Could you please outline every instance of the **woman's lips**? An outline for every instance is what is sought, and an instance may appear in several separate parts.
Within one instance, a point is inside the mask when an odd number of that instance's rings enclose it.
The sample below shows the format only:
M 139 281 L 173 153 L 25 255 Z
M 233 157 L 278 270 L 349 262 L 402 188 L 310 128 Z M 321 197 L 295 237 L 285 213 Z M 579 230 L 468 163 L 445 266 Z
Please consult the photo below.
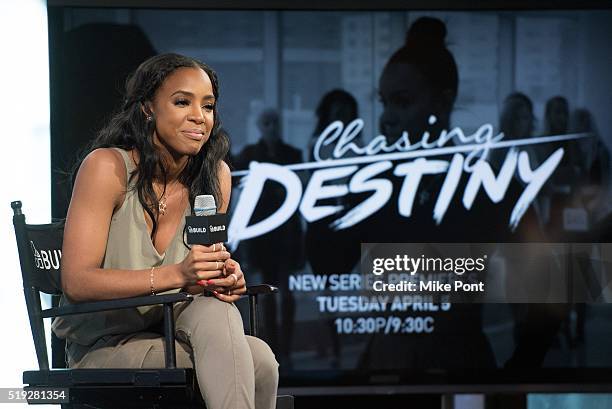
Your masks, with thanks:
M 182 131 L 183 133 L 191 139 L 195 140 L 200 141 L 203 139 L 204 135 L 201 131 L 196 131 L 189 130 L 185 131 Z

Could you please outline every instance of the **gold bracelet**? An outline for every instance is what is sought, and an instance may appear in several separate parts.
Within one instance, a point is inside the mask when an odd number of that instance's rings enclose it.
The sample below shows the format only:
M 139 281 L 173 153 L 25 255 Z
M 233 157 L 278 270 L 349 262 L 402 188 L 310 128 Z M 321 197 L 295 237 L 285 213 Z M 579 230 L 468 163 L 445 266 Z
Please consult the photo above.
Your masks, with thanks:
M 156 295 L 156 293 L 154 285 L 154 269 L 156 268 L 155 266 L 151 268 L 150 273 L 150 283 L 151 295 Z

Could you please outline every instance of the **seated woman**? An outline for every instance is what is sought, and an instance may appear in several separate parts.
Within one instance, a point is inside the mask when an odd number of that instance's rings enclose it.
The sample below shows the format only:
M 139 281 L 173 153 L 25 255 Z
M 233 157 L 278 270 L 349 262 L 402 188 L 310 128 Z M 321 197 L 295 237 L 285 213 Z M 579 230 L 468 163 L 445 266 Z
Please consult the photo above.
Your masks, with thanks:
M 208 246 L 195 245 L 190 249 L 183 244 L 183 227 L 195 195 L 206 193 L 214 195 L 220 212 L 226 212 L 231 190 L 229 167 L 222 159 L 227 153 L 229 144 L 225 133 L 218 132 L 220 122 L 217 110 L 218 84 L 214 71 L 199 61 L 175 54 L 165 54 L 151 58 L 140 65 L 127 82 L 125 100 L 120 110 L 100 133 L 78 170 L 65 226 L 62 266 L 63 303 L 113 299 L 184 290 L 197 295 L 192 302 L 176 305 L 177 367 L 195 367 L 201 393 L 208 408 L 274 408 L 278 381 L 278 365 L 270 348 L 261 340 L 244 334 L 241 317 L 233 302 L 246 292 L 246 283 L 239 263 L 234 261 L 221 243 Z M 53 324 L 54 333 L 67 341 L 68 365 L 73 368 L 89 368 L 164 367 L 163 337 L 155 329 L 162 320 L 162 306 L 131 309 L 57 318 Z

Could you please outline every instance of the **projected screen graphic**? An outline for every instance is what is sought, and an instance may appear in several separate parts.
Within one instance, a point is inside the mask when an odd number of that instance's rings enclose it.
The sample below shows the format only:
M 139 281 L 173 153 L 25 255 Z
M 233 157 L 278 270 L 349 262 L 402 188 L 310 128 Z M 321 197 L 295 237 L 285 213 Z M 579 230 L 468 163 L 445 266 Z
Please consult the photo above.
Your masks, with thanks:
M 149 55 L 173 51 L 201 59 L 215 69 L 220 79 L 219 113 L 232 147 L 227 159 L 234 171 L 229 245 L 251 282 L 269 282 L 281 288 L 277 298 L 262 301 L 263 338 L 271 345 L 281 365 L 282 382 L 332 385 L 350 375 L 371 383 L 373 374 L 416 373 L 433 370 L 552 368 L 612 368 L 610 288 L 605 280 L 611 260 L 602 243 L 611 242 L 610 151 L 612 144 L 612 80 L 609 75 L 612 29 L 612 11 L 238 11 L 50 8 L 58 52 L 52 71 L 57 92 L 53 115 L 57 119 L 52 140 L 55 170 L 65 168 L 63 160 L 87 142 L 119 102 L 124 77 Z M 535 281 L 544 289 L 570 270 L 563 254 L 548 246 L 541 275 L 522 273 L 532 254 L 510 258 L 504 246 L 489 245 L 485 263 L 501 274 L 492 285 L 512 302 L 461 303 L 413 293 L 372 291 L 361 243 L 594 243 L 582 250 L 580 267 L 599 282 L 591 304 L 569 297 L 558 303 L 524 290 L 522 282 Z M 69 190 L 58 173 L 54 177 L 54 214 L 65 215 Z M 416 257 L 429 258 L 436 251 L 426 245 Z M 108 45 L 114 37 L 121 38 L 121 47 Z

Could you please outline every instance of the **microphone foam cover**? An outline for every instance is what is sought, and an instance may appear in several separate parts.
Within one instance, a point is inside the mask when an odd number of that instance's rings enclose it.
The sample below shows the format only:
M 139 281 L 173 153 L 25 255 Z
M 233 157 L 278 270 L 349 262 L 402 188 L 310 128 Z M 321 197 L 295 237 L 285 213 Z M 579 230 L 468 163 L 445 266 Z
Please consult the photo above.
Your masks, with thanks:
M 214 197 L 211 195 L 197 195 L 194 201 L 194 212 L 196 216 L 211 216 L 216 214 L 216 205 Z

